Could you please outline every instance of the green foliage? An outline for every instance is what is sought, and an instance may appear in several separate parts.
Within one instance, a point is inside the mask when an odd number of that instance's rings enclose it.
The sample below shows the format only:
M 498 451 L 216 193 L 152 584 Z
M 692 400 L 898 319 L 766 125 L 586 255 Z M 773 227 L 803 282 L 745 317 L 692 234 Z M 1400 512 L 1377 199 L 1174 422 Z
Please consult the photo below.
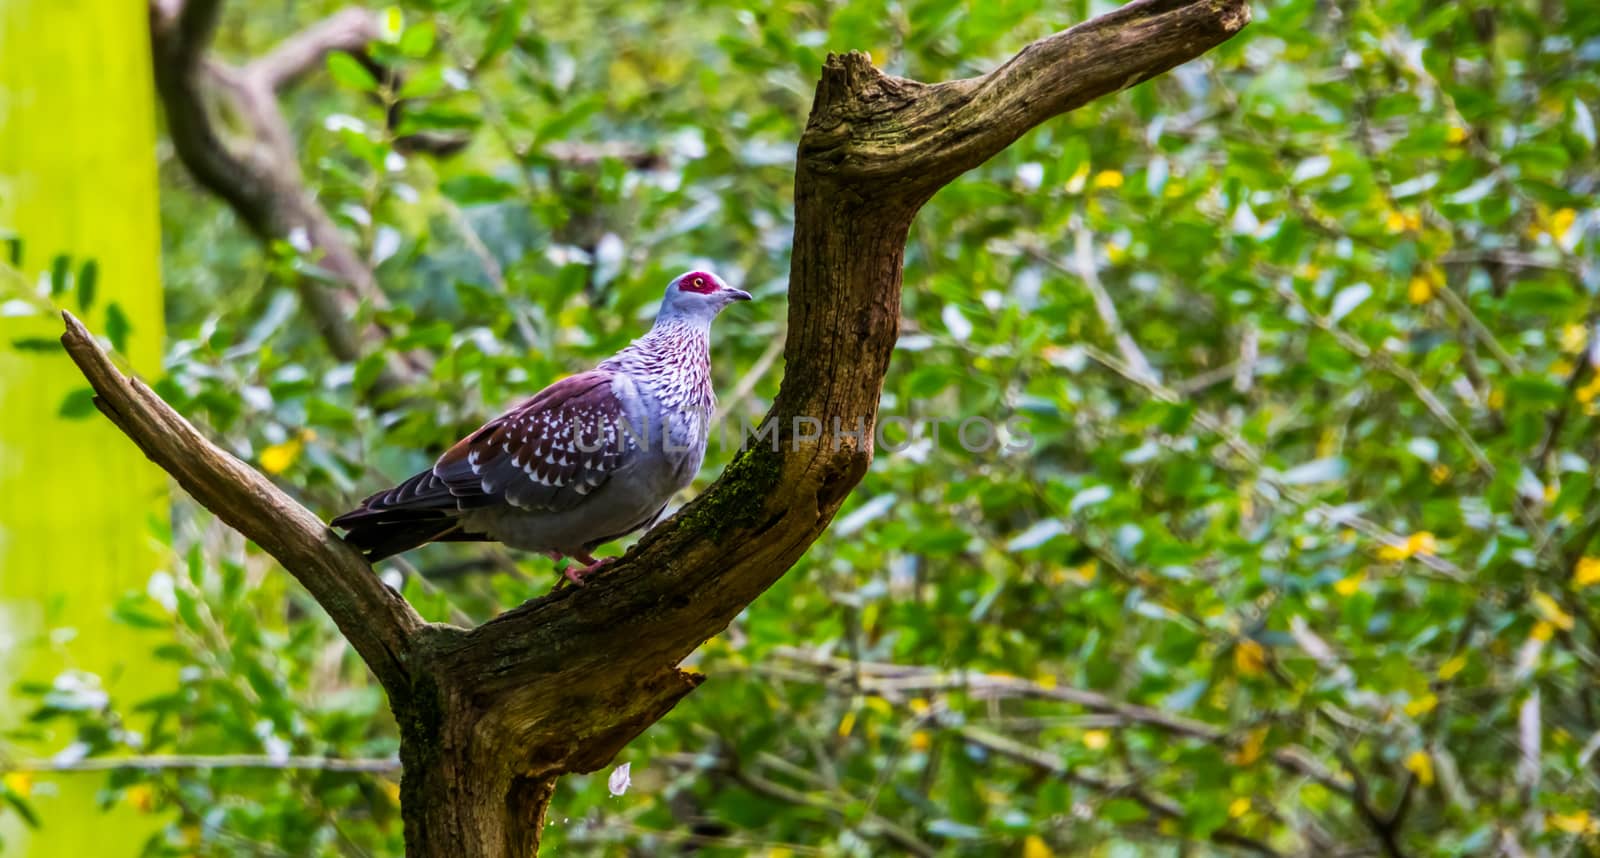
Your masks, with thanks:
M 1597 846 L 1594 665 L 1600 657 L 1600 516 L 1595 474 L 1600 352 L 1595 185 L 1600 22 L 1583 3 L 1274 0 L 1243 35 L 1197 62 L 1048 124 L 940 193 L 916 219 L 906 257 L 903 330 L 881 406 L 922 428 L 889 427 L 863 484 L 803 561 L 692 661 L 710 680 L 618 758 L 632 766 L 633 788 L 613 797 L 604 772 L 561 782 L 546 839 L 552 855 L 663 854 L 692 839 L 709 854 L 1142 854 L 1159 842 L 1195 841 L 1196 855 L 1255 843 L 1285 852 L 1379 851 L 1380 836 L 1361 807 L 1398 818 L 1397 844 L 1408 855 L 1481 855 L 1508 837 L 1526 849 Z M 386 356 L 338 364 L 298 309 L 294 281 L 319 269 L 292 241 L 263 254 L 219 207 L 171 174 L 164 196 L 170 347 L 158 392 L 326 514 L 418 468 L 503 405 L 618 348 L 642 330 L 670 276 L 704 260 L 758 298 L 719 325 L 713 365 L 729 418 L 754 423 L 775 396 L 782 366 L 761 359 L 783 338 L 793 154 L 825 52 L 866 48 L 888 72 L 931 81 L 980 74 L 1025 44 L 1108 5 L 798 2 L 753 11 L 720 3 L 564 5 L 437 0 L 410 5 L 377 58 L 403 73 L 400 92 L 338 55 L 289 100 L 309 185 L 376 270 L 393 307 L 355 320 L 382 324 L 393 351 L 433 356 L 409 411 L 383 415 L 368 396 Z M 222 526 L 187 506 L 169 541 L 182 561 L 116 608 L 118 621 L 172 631 L 156 657 L 179 667 L 185 682 L 165 696 L 75 709 L 41 698 L 41 717 L 71 720 L 90 751 L 390 757 L 397 739 L 378 692 L 318 610 Z M 367 773 L 225 769 L 119 773 L 105 795 L 173 815 L 151 854 L 398 854 L 394 781 Z M 552 564 L 476 546 L 433 546 L 383 568 L 430 619 L 480 621 L 551 586 Z M 334 6 L 236 3 L 222 37 L 225 50 L 253 54 Z M 969 417 L 1014 422 L 1027 442 L 963 450 L 958 426 Z M 421 133 L 471 136 L 454 157 L 407 155 L 398 140 Z M 153 713 L 157 727 L 137 740 L 112 728 L 125 710 Z M 714 443 L 701 488 L 733 457 Z

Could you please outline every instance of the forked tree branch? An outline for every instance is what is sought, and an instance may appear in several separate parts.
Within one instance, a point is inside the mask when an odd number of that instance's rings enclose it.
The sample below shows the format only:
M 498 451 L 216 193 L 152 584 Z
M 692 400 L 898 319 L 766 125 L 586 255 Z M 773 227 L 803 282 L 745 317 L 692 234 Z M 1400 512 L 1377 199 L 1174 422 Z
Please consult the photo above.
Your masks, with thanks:
M 1230 38 L 1250 20 L 1247 0 L 1137 0 L 1107 15 L 1035 43 L 988 76 L 931 86 L 882 74 L 863 53 L 829 56 L 799 148 L 785 377 L 766 424 L 773 434 L 738 455 L 711 487 L 586 585 L 538 598 L 474 629 L 425 624 L 319 521 L 236 460 L 213 447 L 142 385 L 118 375 L 70 317 L 67 344 L 118 425 L 198 498 L 283 563 L 323 604 L 388 689 L 401 731 L 402 795 L 408 855 L 497 858 L 534 852 L 557 776 L 598 769 L 702 681 L 677 666 L 787 571 L 823 531 L 870 464 L 878 403 L 899 328 L 902 262 L 907 232 L 915 213 L 937 189 L 1048 118 L 1185 62 Z M 833 430 L 819 439 L 794 429 L 801 417 Z M 182 18 L 216 8 L 216 0 L 193 0 Z M 204 17 L 190 23 L 195 33 L 206 33 Z
M 817 108 L 828 108 L 820 123 L 816 112 L 802 146 L 802 157 L 850 179 L 909 182 L 931 193 L 961 173 L 979 165 L 1041 123 L 1102 96 L 1141 83 L 1188 60 L 1231 37 L 1250 21 L 1249 5 L 1233 0 L 1140 0 L 1027 46 L 1004 65 L 981 77 L 929 85 L 885 75 L 872 69 L 866 55 L 852 54 L 824 75 L 817 94 Z

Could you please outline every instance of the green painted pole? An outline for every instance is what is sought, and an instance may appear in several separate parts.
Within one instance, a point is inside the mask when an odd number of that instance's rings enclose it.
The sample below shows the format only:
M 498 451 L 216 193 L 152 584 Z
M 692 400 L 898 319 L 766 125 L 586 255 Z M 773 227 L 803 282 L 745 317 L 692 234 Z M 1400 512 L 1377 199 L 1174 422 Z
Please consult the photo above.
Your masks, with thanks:
M 162 331 L 154 104 L 145 3 L 132 0 L 0 0 L 0 230 L 22 237 L 22 270 L 31 282 L 61 254 L 70 255 L 74 272 L 90 257 L 98 263 L 97 295 L 86 322 L 104 332 L 108 305 L 115 301 L 132 324 L 128 358 L 147 375 L 159 371 Z M 53 318 L 0 318 L 0 724 L 14 723 L 19 705 L 5 699 L 18 678 L 49 681 L 65 668 L 97 673 L 115 700 L 130 701 L 173 680 L 149 659 L 151 641 L 109 621 L 109 609 L 121 593 L 142 586 L 163 558 L 150 532 L 151 517 L 167 515 L 166 480 L 99 415 L 70 420 L 57 415 L 65 396 L 86 385 L 64 356 L 16 349 L 17 338 L 58 336 L 61 324 Z M 5 814 L 5 854 L 32 858 L 135 855 L 158 821 L 123 803 L 104 813 L 95 805 L 105 774 L 38 775 L 13 782 L 27 789 L 43 823 L 36 833 L 21 828 L 14 814 Z M 57 735 L 13 752 L 49 755 L 71 738 Z M 70 626 L 77 636 L 56 646 L 36 645 L 41 632 Z M 61 298 L 62 305 L 77 310 L 76 298 Z

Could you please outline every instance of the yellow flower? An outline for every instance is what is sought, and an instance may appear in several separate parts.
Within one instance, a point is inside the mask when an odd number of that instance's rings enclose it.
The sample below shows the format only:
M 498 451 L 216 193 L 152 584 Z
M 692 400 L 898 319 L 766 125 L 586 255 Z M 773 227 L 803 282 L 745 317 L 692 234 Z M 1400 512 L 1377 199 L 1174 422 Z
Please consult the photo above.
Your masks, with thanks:
M 1549 223 L 1549 231 L 1552 237 L 1559 241 L 1565 239 L 1576 220 L 1576 213 L 1574 209 L 1565 207 L 1556 211 L 1551 217 Z
M 912 698 L 908 703 L 908 707 L 913 714 L 920 716 L 926 714 L 930 709 L 929 703 L 925 698 Z
M 1333 585 L 1334 589 L 1339 595 L 1347 598 L 1359 592 L 1366 577 L 1366 571 L 1361 571 L 1338 580 Z
M 261 468 L 270 475 L 277 475 L 283 473 L 298 459 L 303 445 L 299 438 L 293 438 L 284 442 L 272 445 L 263 450 L 259 459 Z
M 1424 276 L 1413 276 L 1409 282 L 1408 289 L 1408 296 L 1411 303 L 1420 305 L 1429 301 L 1434 295 L 1433 284 Z
M 129 804 L 140 812 L 149 813 L 155 806 L 155 796 L 154 789 L 146 784 L 137 784 L 128 788 L 125 794 L 125 798 Z
M 1427 752 L 1419 749 L 1411 753 L 1404 761 L 1405 768 L 1414 774 L 1419 782 L 1424 786 L 1431 786 L 1434 781 L 1434 767 L 1431 758 Z
M 7 772 L 0 780 L 5 789 L 18 796 L 26 797 L 31 794 L 33 783 L 33 776 L 31 772 L 19 771 Z
M 853 731 L 856 720 L 856 715 L 854 711 L 845 713 L 837 728 L 837 735 L 840 737 L 848 737 Z
M 1422 531 L 1412 535 L 1408 538 L 1407 546 L 1412 554 L 1435 555 L 1437 548 L 1437 540 L 1431 532 Z
M 1530 637 L 1535 640 L 1543 642 L 1550 640 L 1553 636 L 1555 628 L 1552 623 L 1545 621 L 1539 621 L 1534 626 L 1530 632 Z
M 1468 663 L 1467 656 L 1464 654 L 1458 654 L 1449 659 L 1441 665 L 1438 671 L 1438 675 L 1439 679 L 1447 681 L 1453 678 L 1461 672 Z
M 1413 213 L 1408 214 L 1397 211 L 1391 211 L 1386 215 L 1385 226 L 1390 233 L 1413 232 L 1420 231 L 1421 221 L 1420 215 Z
M 1123 174 L 1115 170 L 1104 170 L 1095 175 L 1093 182 L 1093 187 L 1097 189 L 1118 188 L 1123 185 L 1124 179 Z
M 1260 643 L 1250 639 L 1244 639 L 1239 642 L 1234 651 L 1234 660 L 1236 668 L 1239 672 L 1247 676 L 1258 676 L 1265 672 L 1266 664 L 1266 652 Z
M 1437 464 L 1430 470 L 1430 479 L 1436 485 L 1441 484 L 1447 480 L 1451 474 L 1451 469 L 1446 464 Z
M 1467 140 L 1469 133 L 1465 127 L 1457 125 L 1452 125 L 1447 128 L 1446 136 L 1447 142 L 1453 145 L 1459 144 Z
M 1540 591 L 1536 591 L 1532 596 L 1532 602 L 1537 612 L 1543 620 L 1564 631 L 1574 628 L 1574 618 L 1565 611 L 1561 607 L 1551 596 Z
M 1270 728 L 1265 725 L 1254 729 L 1249 732 L 1236 750 L 1229 755 L 1229 762 L 1234 765 L 1241 766 L 1248 766 L 1259 760 L 1263 752 Z
M 1230 818 L 1237 819 L 1245 815 L 1250 809 L 1252 804 L 1250 799 L 1246 797 L 1238 797 L 1231 802 L 1228 809 L 1228 814 Z
M 1022 852 L 1022 858 L 1054 858 L 1055 852 L 1044 840 L 1037 835 L 1028 835 L 1024 840 Z
M 1082 740 L 1084 745 L 1091 750 L 1099 751 L 1104 749 L 1109 745 L 1110 739 L 1110 735 L 1109 731 L 1100 729 L 1086 731 L 1083 735 Z
M 1438 701 L 1436 694 L 1429 692 L 1420 697 L 1414 699 L 1405 704 L 1404 709 L 1407 715 L 1414 718 L 1429 713 L 1437 707 Z
M 1586 384 L 1575 391 L 1575 397 L 1581 403 L 1587 405 L 1600 397 L 1600 372 L 1597 372 L 1594 377 Z
M 913 732 L 910 739 L 910 744 L 913 750 L 920 752 L 927 751 L 931 746 L 931 736 L 927 731 L 919 730 Z
M 1432 555 L 1436 553 L 1437 547 L 1437 538 L 1430 532 L 1424 530 L 1409 536 L 1404 544 L 1396 545 L 1385 545 L 1380 547 L 1377 552 L 1379 559 L 1389 563 L 1407 559 L 1419 554 L 1426 555 Z
M 1551 813 L 1546 816 L 1546 823 L 1548 828 L 1572 834 L 1581 834 L 1596 830 L 1598 826 L 1587 811 L 1582 809 L 1566 814 Z
M 1600 582 L 1600 557 L 1588 556 L 1580 559 L 1575 566 L 1572 582 L 1575 589 L 1582 589 Z
M 1559 336 L 1560 349 L 1567 354 L 1579 354 L 1586 348 L 1588 340 L 1588 328 L 1581 324 L 1570 324 L 1563 327 Z

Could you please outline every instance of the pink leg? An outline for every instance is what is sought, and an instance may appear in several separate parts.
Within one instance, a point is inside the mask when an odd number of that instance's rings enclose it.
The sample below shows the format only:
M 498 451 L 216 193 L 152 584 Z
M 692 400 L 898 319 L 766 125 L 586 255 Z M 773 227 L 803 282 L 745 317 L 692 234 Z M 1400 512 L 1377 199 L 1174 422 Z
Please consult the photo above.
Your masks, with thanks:
M 581 567 L 569 566 L 563 571 L 563 576 L 577 586 L 583 586 L 583 578 L 597 570 L 613 562 L 616 558 L 610 557 L 597 560 L 589 553 L 581 553 L 572 558 L 578 562 L 585 564 Z

